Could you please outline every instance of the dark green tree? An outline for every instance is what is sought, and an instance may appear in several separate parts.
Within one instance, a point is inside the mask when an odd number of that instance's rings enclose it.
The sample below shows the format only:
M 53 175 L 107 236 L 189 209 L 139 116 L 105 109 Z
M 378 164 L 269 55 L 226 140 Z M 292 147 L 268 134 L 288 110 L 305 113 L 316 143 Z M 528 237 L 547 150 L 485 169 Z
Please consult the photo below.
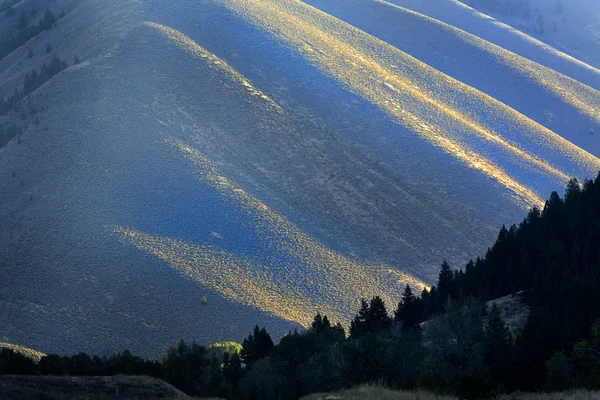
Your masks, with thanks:
M 487 349 L 486 356 L 486 361 L 489 367 L 492 379 L 501 384 L 508 389 L 514 389 L 514 378 L 513 374 L 514 358 L 514 353 L 513 344 L 509 334 L 509 330 L 504 321 L 499 307 L 494 303 L 488 315 L 487 325 L 485 331 Z
M 252 333 L 244 340 L 242 344 L 241 357 L 245 364 L 250 366 L 257 361 L 271 354 L 273 350 L 274 346 L 273 342 L 270 336 L 266 331 L 264 327 L 261 330 L 256 324 L 253 335 Z
M 383 300 L 378 296 L 374 296 L 369 304 L 365 299 L 361 299 L 361 307 L 358 314 L 351 323 L 350 332 L 350 337 L 359 337 L 368 333 L 376 333 L 384 330 L 388 330 L 391 326 L 392 321 L 388 314 Z
M 437 303 L 437 311 L 443 311 L 448 305 L 452 300 L 457 298 L 457 290 L 456 283 L 454 280 L 454 274 L 451 269 L 448 263 L 444 261 L 441 266 L 441 269 L 439 275 L 437 289 L 438 294 L 437 295 L 438 298 Z
M 412 290 L 409 285 L 406 285 L 402 295 L 402 299 L 398 306 L 397 310 L 394 313 L 394 321 L 402 323 L 402 329 L 405 330 L 419 329 L 419 325 L 421 321 L 421 309 L 419 301 L 413 294 Z

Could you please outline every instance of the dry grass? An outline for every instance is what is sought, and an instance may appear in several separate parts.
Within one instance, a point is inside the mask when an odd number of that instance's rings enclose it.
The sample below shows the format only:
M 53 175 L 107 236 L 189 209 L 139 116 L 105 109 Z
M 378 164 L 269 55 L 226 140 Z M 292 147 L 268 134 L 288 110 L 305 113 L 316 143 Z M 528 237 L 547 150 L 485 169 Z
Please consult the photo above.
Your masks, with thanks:
M 5 348 L 12 350 L 20 354 L 30 358 L 36 362 L 39 362 L 42 357 L 47 355 L 43 353 L 36 350 L 15 344 L 7 343 L 0 342 L 0 349 Z
M 453 397 L 437 396 L 433 394 L 425 392 L 405 392 L 390 390 L 385 388 L 372 386 L 363 386 L 356 388 L 333 393 L 327 393 L 315 394 L 302 398 L 302 400 L 386 400 L 407 400 L 411 399 L 428 400 L 432 399 L 441 400 L 453 400 Z
M 91 400 L 115 399 L 117 387 L 119 390 L 119 398 L 128 399 L 191 399 L 187 395 L 161 380 L 143 376 L 86 377 L 22 376 L 0 376 L 0 398 L 15 400 L 41 399 L 50 400 Z
M 420 391 L 415 392 L 390 390 L 385 388 L 373 386 L 362 386 L 357 388 L 331 393 L 314 394 L 303 398 L 300 400 L 435 400 L 454 400 L 458 398 L 449 396 L 439 396 L 431 393 Z M 594 392 L 581 390 L 558 393 L 516 393 L 497 397 L 498 400 L 585 400 L 600 399 L 600 392 Z
M 514 295 L 510 295 L 495 299 L 487 302 L 487 307 L 489 311 L 494 304 L 498 306 L 502 314 L 502 316 L 509 328 L 515 331 L 522 331 L 524 328 L 528 318 L 530 310 L 523 300 L 524 291 L 522 291 Z

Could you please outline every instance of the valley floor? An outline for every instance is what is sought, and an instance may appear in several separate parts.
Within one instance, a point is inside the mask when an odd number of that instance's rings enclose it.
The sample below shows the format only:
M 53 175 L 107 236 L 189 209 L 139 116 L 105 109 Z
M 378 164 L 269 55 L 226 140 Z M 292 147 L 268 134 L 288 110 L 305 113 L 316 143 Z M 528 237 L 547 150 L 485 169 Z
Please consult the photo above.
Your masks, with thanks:
M 414 400 L 454 400 L 458 398 L 451 396 L 441 396 L 431 393 L 420 391 L 416 392 L 404 391 L 396 391 L 374 386 L 362 386 L 357 388 L 338 392 L 315 394 L 303 398 L 300 400 Z M 497 398 L 500 400 L 585 400 L 600 399 L 600 392 L 578 390 L 574 391 L 555 393 L 518 393 L 503 395 Z
M 127 399 L 193 399 L 161 380 L 143 376 L 82 377 L 58 376 L 0 376 L 0 399 L 21 400 L 38 399 L 57 400 L 94 399 L 99 400 L 116 398 L 117 390 L 120 398 Z

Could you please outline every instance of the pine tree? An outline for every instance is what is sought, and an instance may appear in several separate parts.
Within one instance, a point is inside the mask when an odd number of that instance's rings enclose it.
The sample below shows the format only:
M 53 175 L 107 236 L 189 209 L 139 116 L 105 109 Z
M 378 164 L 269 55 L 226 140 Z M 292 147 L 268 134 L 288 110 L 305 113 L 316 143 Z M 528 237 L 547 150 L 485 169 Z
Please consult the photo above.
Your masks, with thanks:
M 318 314 L 314 317 L 314 319 L 312 323 L 312 328 L 316 331 L 318 331 L 322 329 L 323 325 L 323 321 L 321 316 L 320 313 L 316 313 Z
M 254 329 L 254 333 L 249 335 L 249 337 L 245 339 L 242 344 L 241 357 L 246 365 L 250 365 L 259 360 L 271 354 L 273 350 L 274 344 L 269 334 L 267 333 L 265 328 L 259 329 L 257 324 Z
M 445 260 L 442 264 L 441 269 L 439 274 L 437 290 L 438 291 L 437 298 L 437 311 L 443 311 L 449 301 L 457 298 L 456 282 L 454 280 L 454 274 L 451 269 L 448 263 Z
M 383 300 L 378 296 L 372 298 L 367 319 L 367 332 L 376 332 L 389 329 L 391 326 L 391 319 L 388 314 Z
M 351 323 L 350 330 L 350 337 L 358 337 L 366 333 L 366 328 L 367 320 L 369 312 L 369 305 L 366 299 L 362 298 L 361 301 L 361 306 L 358 313 L 354 319 Z
M 564 198 L 566 203 L 570 203 L 576 201 L 581 193 L 581 187 L 577 179 L 573 178 L 569 181 L 566 189 Z
M 497 305 L 494 303 L 488 315 L 488 321 L 485 332 L 487 348 L 486 359 L 490 369 L 490 373 L 493 379 L 501 383 L 505 386 L 511 386 L 513 381 L 512 377 L 513 347 L 512 342 L 509 336 L 509 331 L 502 317 L 501 311 Z
M 223 366 L 222 368 L 224 377 L 228 382 L 233 383 L 237 382 L 243 375 L 243 372 L 241 360 L 238 354 L 234 353 L 230 355 L 228 352 L 224 354 Z
M 418 329 L 421 321 L 418 301 L 413 294 L 409 285 L 407 284 L 403 292 L 401 301 L 398 305 L 398 307 L 394 314 L 395 321 L 402 323 L 402 329 L 405 330 Z

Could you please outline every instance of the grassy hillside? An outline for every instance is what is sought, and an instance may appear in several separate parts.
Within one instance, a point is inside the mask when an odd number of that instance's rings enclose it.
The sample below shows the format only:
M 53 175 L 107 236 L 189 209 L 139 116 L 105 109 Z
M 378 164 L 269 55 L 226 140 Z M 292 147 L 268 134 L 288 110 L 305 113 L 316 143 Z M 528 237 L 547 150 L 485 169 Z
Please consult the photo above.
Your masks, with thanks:
M 0 349 L 5 348 L 10 349 L 31 359 L 37 362 L 42 358 L 45 354 L 36 350 L 13 344 L 0 342 Z
M 454 28 L 383 2 L 331 2 L 325 12 L 298 0 L 208 1 L 57 0 L 48 3 L 59 20 L 0 60 L 0 94 L 4 96 L 21 87 L 30 70 L 38 71 L 55 56 L 68 61 L 68 67 L 33 89 L 29 98 L 0 118 L 1 126 L 17 124 L 23 131 L 0 151 L 0 317 L 10 322 L 0 327 L 0 341 L 63 354 L 81 351 L 100 354 L 128 349 L 139 355 L 158 357 L 181 337 L 205 344 L 240 339 L 256 325 L 266 326 L 275 338 L 309 324 L 316 310 L 347 326 L 362 297 L 382 296 L 388 304 L 396 303 L 406 282 L 419 290 L 435 281 L 439 263 L 446 258 L 454 267 L 485 251 L 500 225 L 518 220 L 529 205 L 541 205 L 549 192 L 563 186 L 572 174 L 584 180 L 600 170 L 596 135 L 590 133 L 600 96 L 591 86 L 598 72 L 560 56 L 568 64 L 546 63 L 542 69 L 522 51 L 520 58 Z M 38 13 L 27 21 L 32 27 L 44 12 L 47 1 L 22 1 L 2 34 L 17 29 L 19 14 L 35 5 Z M 423 45 L 418 55 L 415 49 L 429 34 L 447 46 Z M 381 27 L 373 31 L 365 19 L 381 20 Z M 391 36 L 398 25 L 415 27 Z M 571 143 L 565 127 L 578 131 Z M 521 100 L 523 92 L 531 94 L 531 101 Z
M 91 377 L 62 377 L 40 376 L 0 376 L 0 398 L 4 399 L 19 400 L 43 399 L 50 400 L 75 400 L 92 399 L 103 400 L 116 398 L 116 391 L 118 388 L 119 398 L 130 399 L 192 399 L 163 381 L 152 378 L 139 376 Z

